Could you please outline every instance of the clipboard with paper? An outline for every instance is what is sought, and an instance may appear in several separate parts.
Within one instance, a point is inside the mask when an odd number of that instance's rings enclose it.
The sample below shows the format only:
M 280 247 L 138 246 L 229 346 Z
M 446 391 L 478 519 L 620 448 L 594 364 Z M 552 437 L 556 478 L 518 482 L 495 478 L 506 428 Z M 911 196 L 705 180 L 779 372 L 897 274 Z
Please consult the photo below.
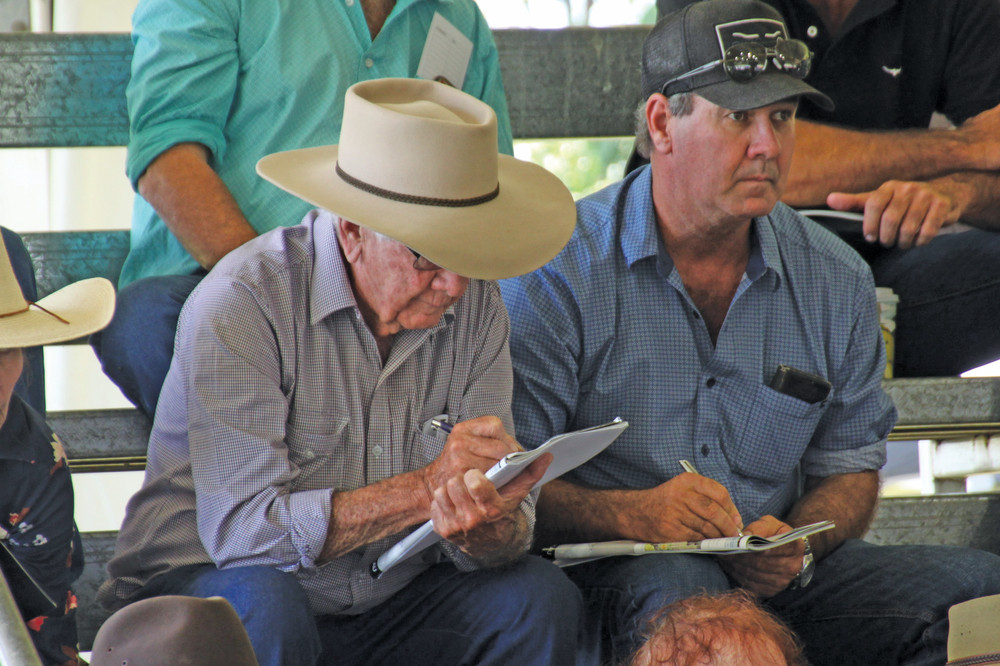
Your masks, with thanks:
M 617 418 L 609 423 L 555 436 L 535 449 L 508 454 L 487 471 L 485 475 L 498 489 L 515 477 L 543 453 L 552 453 L 553 459 L 542 478 L 535 484 L 534 489 L 586 462 L 609 446 L 628 426 L 627 421 Z M 433 521 L 429 521 L 390 548 L 371 564 L 370 574 L 376 579 L 390 568 L 436 543 L 441 537 L 433 531 Z
M 715 555 L 735 555 L 772 549 L 820 532 L 836 528 L 833 521 L 825 520 L 796 528 L 788 532 L 769 537 L 750 534 L 743 536 L 712 538 L 696 541 L 650 543 L 625 540 L 562 545 L 544 548 L 542 552 L 543 556 L 554 561 L 557 566 L 569 566 L 612 556 L 638 556 L 642 555 L 678 553 Z

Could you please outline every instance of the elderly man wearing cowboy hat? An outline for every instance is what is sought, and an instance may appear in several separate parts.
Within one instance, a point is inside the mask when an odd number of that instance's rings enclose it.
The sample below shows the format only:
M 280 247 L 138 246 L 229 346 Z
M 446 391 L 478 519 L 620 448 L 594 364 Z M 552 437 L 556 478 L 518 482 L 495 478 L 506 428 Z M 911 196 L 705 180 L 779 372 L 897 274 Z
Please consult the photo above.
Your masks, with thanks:
M 174 358 L 153 425 L 144 487 L 131 499 L 101 599 L 112 608 L 155 595 L 221 596 L 231 602 L 244 623 L 261 664 L 366 663 L 451 664 L 566 664 L 574 660 L 581 596 L 556 567 L 524 554 L 532 538 L 534 503 L 529 490 L 548 464 L 548 457 L 498 491 L 482 474 L 504 455 L 520 448 L 512 433 L 508 319 L 494 279 L 530 271 L 553 257 L 569 238 L 576 219 L 571 195 L 542 168 L 497 154 L 496 115 L 485 103 L 445 85 L 428 81 L 385 79 L 354 84 L 347 92 L 340 144 L 272 154 L 257 164 L 261 176 L 318 207 L 299 226 L 275 230 L 230 253 L 195 290 L 181 314 Z M 374 578 L 368 569 L 383 552 L 428 518 L 433 520 L 440 544 Z M 432 419 L 454 425 L 449 435 L 430 426 Z
M 0 545 L 6 557 L 0 557 L 0 567 L 11 585 L 12 594 L 43 664 L 77 664 L 76 599 L 70 585 L 82 572 L 82 549 L 74 521 L 74 495 L 63 444 L 41 415 L 13 390 L 25 366 L 25 348 L 66 341 L 84 336 L 107 325 L 114 311 L 114 287 L 104 278 L 94 278 L 71 284 L 35 303 L 26 300 L 19 285 L 4 241 L 0 236 L 0 517 Z M 36 594 L 36 585 L 46 593 Z M 16 575 L 23 569 L 28 577 Z

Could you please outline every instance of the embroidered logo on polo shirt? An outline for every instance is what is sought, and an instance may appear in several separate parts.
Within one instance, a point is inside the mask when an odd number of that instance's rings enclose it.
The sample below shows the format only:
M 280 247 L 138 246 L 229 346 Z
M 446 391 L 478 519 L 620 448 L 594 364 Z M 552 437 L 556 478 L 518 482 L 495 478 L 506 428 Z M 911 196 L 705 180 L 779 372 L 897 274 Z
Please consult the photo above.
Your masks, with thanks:
M 901 73 L 902 69 L 901 67 L 891 68 L 887 66 L 883 65 L 882 70 L 894 78 L 897 78 Z

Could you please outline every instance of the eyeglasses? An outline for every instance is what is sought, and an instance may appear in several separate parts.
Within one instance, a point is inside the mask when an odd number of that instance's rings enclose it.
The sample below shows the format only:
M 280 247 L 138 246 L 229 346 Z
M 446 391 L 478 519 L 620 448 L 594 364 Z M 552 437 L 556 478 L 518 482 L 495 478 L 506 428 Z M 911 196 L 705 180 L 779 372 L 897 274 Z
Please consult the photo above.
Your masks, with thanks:
M 709 71 L 721 64 L 731 80 L 739 82 L 749 81 L 764 72 L 770 62 L 783 72 L 804 80 L 810 71 L 813 55 L 806 44 L 800 40 L 777 38 L 772 49 L 759 42 L 743 42 L 734 44 L 727 48 L 722 59 L 712 61 L 667 81 L 660 89 L 661 94 L 666 95 L 667 88 L 673 84 Z
M 412 265 L 415 270 L 425 272 L 441 270 L 442 267 L 432 262 L 422 255 L 411 248 L 407 247 L 407 249 L 414 255 L 415 259 Z

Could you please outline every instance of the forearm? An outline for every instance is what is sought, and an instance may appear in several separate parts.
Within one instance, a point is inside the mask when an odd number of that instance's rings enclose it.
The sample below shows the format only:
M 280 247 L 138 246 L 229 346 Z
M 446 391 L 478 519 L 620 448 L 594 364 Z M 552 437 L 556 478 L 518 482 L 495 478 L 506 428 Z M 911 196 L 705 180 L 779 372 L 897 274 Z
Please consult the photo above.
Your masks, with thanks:
M 420 471 L 402 474 L 352 491 L 334 492 L 331 501 L 331 514 L 326 537 L 320 557 L 321 561 L 332 560 L 360 547 L 387 536 L 400 532 L 413 525 L 424 522 L 430 518 L 431 499 Z
M 208 163 L 208 151 L 204 146 L 194 143 L 182 143 L 174 146 L 160 154 L 149 166 L 138 182 L 139 193 L 152 205 L 169 229 L 198 263 L 206 269 L 211 269 L 225 254 L 258 235 L 246 219 L 227 187 Z
M 542 547 L 564 543 L 611 540 L 627 538 L 639 539 L 638 533 L 628 526 L 628 517 L 635 514 L 635 509 L 630 509 L 635 491 L 619 490 L 596 490 L 557 479 L 543 486 L 536 508 L 536 544 Z
M 825 205 L 827 195 L 831 192 L 861 192 L 875 189 L 888 180 L 925 180 L 958 171 L 967 171 L 983 168 L 976 148 L 961 131 L 944 129 L 881 131 L 862 131 L 799 120 L 796 124 L 796 145 L 790 173 L 783 199 L 787 204 L 798 207 Z
M 990 230 L 1000 229 L 1000 174 L 991 172 L 977 171 L 956 173 L 931 180 L 929 184 L 939 188 L 953 197 L 960 211 L 960 221 L 974 227 Z
M 838 546 L 846 539 L 862 537 L 867 531 L 873 516 L 878 499 L 879 483 L 878 471 L 867 471 L 826 477 L 807 477 L 805 494 L 795 505 L 785 519 L 786 524 L 796 527 L 824 520 L 833 520 L 836 524 L 836 528 L 810 536 L 809 541 L 818 560 Z

